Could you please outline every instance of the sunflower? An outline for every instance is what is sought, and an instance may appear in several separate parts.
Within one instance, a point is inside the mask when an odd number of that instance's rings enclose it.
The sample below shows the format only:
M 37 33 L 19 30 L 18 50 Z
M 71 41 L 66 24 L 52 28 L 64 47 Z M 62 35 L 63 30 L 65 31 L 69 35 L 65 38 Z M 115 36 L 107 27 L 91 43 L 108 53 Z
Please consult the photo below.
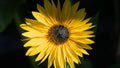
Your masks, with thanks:
M 65 1 L 61 10 L 60 1 L 58 0 L 57 5 L 58 6 L 56 6 L 53 0 L 49 1 L 50 0 L 44 0 L 44 8 L 41 6 L 37 4 L 37 6 L 38 12 L 34 11 L 32 13 L 35 18 L 36 19 L 25 19 L 26 24 L 21 24 L 20 27 L 27 31 L 21 34 L 26 37 L 28 40 L 24 45 L 24 47 L 29 47 L 28 52 L 27 50 L 26 56 L 32 56 L 37 55 L 35 61 L 40 61 L 40 63 L 44 62 L 47 58 L 48 60 L 48 68 L 50 68 L 52 65 L 53 64 L 55 68 L 64 68 L 67 62 L 71 68 L 74 68 L 74 63 L 78 64 L 81 63 L 79 58 L 81 57 L 82 59 L 83 55 L 84 54 L 89 55 L 89 54 L 86 50 L 86 49 L 91 50 L 92 48 L 88 45 L 95 43 L 90 38 L 95 36 L 91 34 L 95 33 L 89 29 L 93 28 L 95 26 L 91 24 L 93 23 L 88 22 L 92 19 L 90 18 L 84 19 L 86 15 L 85 8 L 79 9 L 78 11 L 79 3 L 80 2 L 78 2 L 73 5 L 71 5 L 70 0 L 65 0 Z

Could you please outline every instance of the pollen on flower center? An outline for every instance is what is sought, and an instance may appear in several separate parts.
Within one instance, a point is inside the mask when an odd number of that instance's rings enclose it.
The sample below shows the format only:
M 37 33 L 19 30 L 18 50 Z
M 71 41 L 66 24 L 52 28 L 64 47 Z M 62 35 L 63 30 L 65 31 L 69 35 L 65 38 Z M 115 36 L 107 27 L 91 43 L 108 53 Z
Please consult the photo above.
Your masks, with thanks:
M 53 42 L 55 44 L 61 44 L 67 41 L 69 37 L 69 33 L 68 28 L 67 28 L 62 25 L 57 25 L 53 26 L 49 29 L 48 34 L 49 41 Z

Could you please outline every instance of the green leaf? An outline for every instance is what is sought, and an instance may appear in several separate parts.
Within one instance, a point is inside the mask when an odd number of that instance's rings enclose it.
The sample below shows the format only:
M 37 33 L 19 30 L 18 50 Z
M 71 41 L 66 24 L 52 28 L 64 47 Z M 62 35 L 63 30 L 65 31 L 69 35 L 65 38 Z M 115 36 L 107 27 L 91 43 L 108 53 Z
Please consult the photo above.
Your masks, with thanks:
M 13 21 L 15 14 L 19 11 L 17 10 L 21 7 L 19 6 L 22 5 L 24 1 L 25 0 L 18 0 L 20 1 L 16 0 L 1 0 L 0 3 L 0 32 L 3 32 L 7 27 L 11 22 L 12 24 L 12 19 Z
M 81 64 L 75 64 L 75 68 L 93 68 L 92 62 L 88 59 L 81 58 Z
M 39 68 L 37 64 L 39 63 L 35 62 L 35 60 L 36 56 L 31 56 L 33 57 L 29 57 L 31 67 L 34 68 Z
M 120 68 L 120 55 L 118 55 L 116 59 L 116 63 L 111 65 L 110 68 Z

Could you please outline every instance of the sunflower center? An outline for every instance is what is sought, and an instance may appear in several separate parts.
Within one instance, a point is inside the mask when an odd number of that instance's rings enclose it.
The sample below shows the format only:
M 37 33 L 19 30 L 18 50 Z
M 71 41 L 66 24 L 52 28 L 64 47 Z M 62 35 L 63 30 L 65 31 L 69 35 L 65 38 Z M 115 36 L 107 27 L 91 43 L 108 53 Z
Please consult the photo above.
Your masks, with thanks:
M 50 42 L 52 42 L 56 44 L 61 44 L 67 41 L 67 40 L 69 36 L 69 32 L 67 28 L 62 25 L 56 25 L 52 27 L 51 27 L 48 32 L 48 37 Z

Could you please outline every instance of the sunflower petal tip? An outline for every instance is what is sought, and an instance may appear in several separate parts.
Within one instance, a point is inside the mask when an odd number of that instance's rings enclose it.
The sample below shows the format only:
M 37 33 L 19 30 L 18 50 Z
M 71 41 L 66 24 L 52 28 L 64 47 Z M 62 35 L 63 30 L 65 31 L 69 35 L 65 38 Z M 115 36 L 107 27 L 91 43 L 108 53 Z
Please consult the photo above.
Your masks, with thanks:
M 24 24 L 20 24 L 20 27 L 24 27 L 26 25 Z
M 35 55 L 30 53 L 29 56 L 33 56 Z
M 81 11 L 82 9 L 85 13 L 85 8 L 81 8 Z
M 25 56 L 29 56 L 29 53 L 26 53 Z
M 38 56 L 35 60 L 36 62 L 41 60 L 40 58 L 39 60 Z
M 34 12 L 36 11 L 32 11 L 32 14 L 36 13 Z
M 94 48 L 89 48 L 89 50 L 92 50 Z
M 24 45 L 23 47 L 30 47 L 28 45 Z
M 27 18 L 25 18 L 25 21 L 30 20 Z
M 40 6 L 37 2 L 37 7 Z
M 80 1 L 79 0 L 76 4 L 79 6 L 80 5 Z
M 89 55 L 89 53 L 86 53 L 86 55 Z
M 36 62 L 39 61 L 37 58 L 35 60 Z
M 36 7 L 37 5 L 37 9 L 41 6 L 37 3 Z

